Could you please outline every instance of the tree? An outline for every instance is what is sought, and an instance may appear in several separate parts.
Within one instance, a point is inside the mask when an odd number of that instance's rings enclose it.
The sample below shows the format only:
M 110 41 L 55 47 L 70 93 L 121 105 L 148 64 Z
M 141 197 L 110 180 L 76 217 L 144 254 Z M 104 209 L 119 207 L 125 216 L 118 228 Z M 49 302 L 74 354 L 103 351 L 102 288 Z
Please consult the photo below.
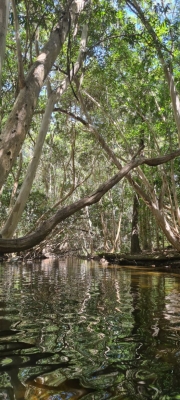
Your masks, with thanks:
M 81 41 L 80 46 L 80 51 L 78 59 L 72 70 L 70 72 L 70 81 L 69 77 L 65 78 L 65 79 L 55 91 L 51 91 L 51 93 L 49 96 L 44 114 L 34 150 L 33 158 L 30 162 L 22 185 L 14 206 L 13 207 L 9 216 L 1 232 L 2 236 L 6 238 L 12 237 L 15 230 L 21 217 L 27 201 L 29 194 L 31 190 L 35 175 L 38 167 L 41 154 L 44 142 L 48 129 L 52 112 L 55 104 L 60 98 L 63 94 L 67 88 L 72 79 L 74 79 L 82 64 L 83 58 L 85 52 L 87 37 L 87 28 L 86 24 L 83 28 Z
M 83 208 L 95 203 L 99 201 L 106 192 L 107 192 L 115 185 L 134 168 L 145 163 L 151 166 L 159 165 L 172 159 L 180 154 L 180 149 L 175 152 L 168 155 L 156 158 L 146 159 L 133 158 L 132 160 L 115 175 L 105 183 L 99 186 L 97 190 L 91 194 L 65 207 L 63 207 L 59 210 L 51 217 L 44 222 L 40 224 L 35 232 L 26 236 L 22 238 L 14 239 L 0 239 L 0 248 L 1 252 L 7 252 L 22 251 L 27 249 L 33 247 L 41 242 L 52 230 L 55 226 Z
M 0 172 L 0 186 L 6 193 L 5 180 L 9 186 L 21 148 L 30 163 L 25 177 L 22 173 L 23 168 L 19 168 L 20 174 L 15 174 L 19 181 L 18 195 L 11 213 L 2 230 L 3 237 L 0 241 L 0 251 L 9 251 L 22 250 L 34 246 L 45 238 L 55 226 L 76 212 L 100 200 L 102 196 L 125 176 L 134 191 L 148 206 L 166 237 L 175 248 L 180 250 L 178 227 L 179 221 L 178 193 L 175 180 L 176 172 L 172 163 L 170 168 L 163 164 L 179 156 L 179 150 L 175 150 L 179 133 L 179 99 L 173 70 L 168 63 L 176 65 L 178 58 L 175 51 L 170 49 L 173 41 L 170 33 L 178 30 L 173 23 L 165 22 L 165 28 L 161 27 L 164 16 L 158 14 L 153 10 L 149 1 L 142 4 L 132 1 L 125 2 L 131 9 L 130 15 L 124 2 L 117 9 L 112 2 L 98 1 L 92 4 L 84 0 L 66 1 L 63 10 L 56 4 L 46 2 L 43 6 L 34 0 L 31 5 L 21 2 L 16 5 L 22 12 L 22 19 L 18 14 L 14 0 L 12 17 L 15 26 L 17 55 L 17 75 L 13 66 L 9 62 L 8 71 L 12 70 L 11 85 L 3 81 L 2 91 L 4 104 L 1 109 L 2 121 Z M 74 124 L 78 132 L 78 146 L 71 146 L 71 155 L 66 154 L 64 164 L 64 177 L 70 160 L 72 167 L 72 185 L 66 182 L 67 190 L 64 197 L 54 199 L 54 205 L 51 210 L 53 201 L 49 199 L 50 215 L 45 222 L 39 222 L 34 232 L 21 238 L 5 240 L 13 235 L 26 203 L 32 186 L 36 189 L 38 185 L 38 179 L 41 175 L 38 169 L 42 169 L 41 158 L 46 165 L 44 149 L 48 144 L 48 134 L 57 127 L 56 137 L 58 137 L 60 124 L 65 132 L 69 124 Z M 87 160 L 90 150 L 80 141 L 86 131 L 86 144 L 90 139 L 93 144 L 96 157 L 100 160 L 99 175 L 89 170 L 90 185 L 81 187 L 80 200 L 75 196 L 75 189 L 81 185 L 76 180 L 76 170 L 78 162 L 85 170 L 85 162 L 79 154 L 82 150 Z M 98 180 L 104 179 L 102 153 L 111 164 L 111 177 L 96 190 Z M 7 33 L 7 52 L 12 51 L 11 34 Z M 87 48 L 86 40 L 87 26 L 83 31 L 84 19 L 88 20 L 89 39 Z M 54 19 L 58 16 L 59 22 L 53 21 L 53 29 L 49 18 L 49 10 L 53 11 Z M 178 135 L 169 136 L 167 142 L 167 129 L 174 130 L 176 125 Z M 158 166 L 157 172 L 149 173 L 148 166 Z M 62 204 L 62 200 L 66 201 L 64 206 L 53 213 L 54 208 Z M 166 170 L 170 171 L 172 182 L 168 181 Z M 165 98 L 163 90 L 166 79 L 165 89 L 170 101 Z M 116 232 L 111 246 L 116 247 Z M 13 103 L 11 114 L 5 110 Z M 26 150 L 30 137 L 30 152 Z M 166 211 L 170 204 L 170 218 Z M 172 119 L 171 104 L 174 112 L 174 120 Z M 158 130 L 160 142 L 155 138 Z M 32 25 L 26 15 L 31 15 Z M 176 54 L 171 61 L 171 53 Z M 156 121 L 161 117 L 161 125 Z M 118 167 L 119 172 L 112 177 Z M 47 40 L 45 46 L 42 37 Z M 10 88 L 7 97 L 6 88 Z M 85 63 L 81 69 L 83 58 Z M 162 112 L 167 109 L 166 116 Z M 161 64 L 164 75 L 160 69 Z M 16 98 L 14 104 L 13 94 Z M 37 128 L 40 121 L 41 127 Z
M 0 52 L 0 90 L 1 92 L 1 87 L 2 71 L 4 56 L 5 52 L 5 48 L 6 36 L 7 29 L 9 16 L 9 0 L 5 0 L 4 2 L 1 2 L 0 7 L 0 37 L 1 41 Z
M 136 194 L 134 195 L 133 208 L 132 226 L 131 239 L 131 254 L 141 253 L 141 250 L 139 242 L 139 236 L 138 219 L 138 213 L 139 203 L 137 195 Z
M 146 52 L 146 59 L 140 58 L 141 66 L 137 71 L 138 73 L 137 80 L 139 77 L 139 72 L 144 75 L 144 82 L 142 82 L 146 91 L 142 90 L 138 98 L 133 98 L 131 94 L 135 75 L 131 75 L 133 80 L 131 84 L 128 80 L 127 66 L 125 75 L 121 70 L 121 79 L 125 80 L 126 84 L 122 89 L 127 91 L 127 98 L 130 99 L 127 106 L 126 119 L 130 111 L 135 114 L 135 118 L 129 118 L 134 133 L 134 122 L 137 114 L 141 119 L 141 125 L 148 128 L 147 134 L 151 130 L 153 137 L 153 146 L 150 151 L 154 150 L 159 152 L 160 147 L 156 137 L 154 128 L 148 114 L 154 115 L 154 107 L 158 111 L 157 115 L 163 120 L 164 126 L 167 132 L 169 122 L 162 113 L 156 94 L 156 89 L 153 93 L 152 87 L 145 83 L 147 80 L 147 73 L 154 78 L 154 86 L 156 85 L 154 69 L 154 58 L 152 62 L 152 54 L 155 58 L 155 62 L 159 70 L 158 58 L 163 69 L 164 77 L 161 72 L 161 77 L 164 86 L 164 78 L 168 84 L 168 88 L 178 134 L 179 130 L 179 96 L 174 81 L 172 60 L 176 66 L 176 55 L 174 43 L 174 34 L 177 28 L 176 24 L 167 22 L 165 10 L 163 15 L 156 15 L 156 11 L 152 9 L 152 3 L 148 2 L 143 4 L 142 9 L 139 3 L 126 1 L 138 19 L 138 30 L 133 20 L 128 24 L 128 40 L 133 50 L 132 56 L 130 57 L 129 46 L 126 50 L 126 66 L 129 58 L 131 59 L 131 65 L 135 66 L 133 60 L 135 58 L 138 65 L 139 59 L 140 51 Z M 137 176 L 138 180 L 133 178 L 129 175 L 127 177 L 129 182 L 138 194 L 148 206 L 153 214 L 158 224 L 171 244 L 178 250 L 180 249 L 179 243 L 178 222 L 179 209 L 177 199 L 176 187 L 174 183 L 174 175 L 171 173 L 172 185 L 172 190 L 167 178 L 166 170 L 164 167 L 159 171 L 162 185 L 159 189 L 159 194 L 156 193 L 156 186 L 152 183 L 152 176 L 149 180 L 142 169 L 137 169 Z M 107 145 L 99 136 L 99 141 L 107 153 L 113 160 L 117 167 L 122 168 L 116 156 Z M 120 132 L 120 134 L 126 148 L 126 154 L 132 154 L 132 149 L 128 144 L 127 139 L 127 121 L 125 125 L 126 131 L 126 136 Z M 171 129 L 176 129 L 171 112 L 170 113 L 170 119 Z M 161 141 L 165 148 L 167 143 L 161 132 Z M 167 194 L 169 198 L 171 214 L 171 220 L 169 217 L 169 207 L 167 203 Z M 135 42 L 140 48 L 136 58 Z M 122 23 L 123 17 L 123 12 L 121 15 L 121 24 L 125 32 L 125 27 Z M 146 103 L 142 104 L 140 100 L 142 95 Z M 153 109 L 147 109 L 147 104 L 153 105 Z M 112 65 L 112 46 L 110 60 Z M 137 82 L 134 89 L 137 93 Z M 140 128 L 138 129 L 139 137 L 141 134 Z M 174 211 L 174 198 L 175 200 L 175 214 Z M 170 54 L 174 56 L 171 61 Z M 113 55 L 117 58 L 117 52 Z M 116 73 L 116 81 L 119 80 Z M 168 45 L 164 45 L 165 40 Z M 126 99 L 124 95 L 122 100 Z M 169 146 L 172 143 L 168 141 Z M 140 24 L 144 25 L 144 29 Z M 106 110 L 110 107 L 106 106 Z M 143 7 L 146 7 L 144 12 Z M 149 91 L 147 95 L 147 88 Z M 168 215 L 166 210 L 168 208 Z M 167 40 L 168 35 L 169 43 Z
M 1 138 L 0 155 L 1 153 L 0 170 L 0 188 L 2 187 L 20 151 L 22 145 L 31 123 L 41 88 L 42 88 L 47 77 L 54 63 L 58 56 L 67 37 L 71 24 L 75 20 L 82 10 L 85 4 L 85 0 L 83 1 L 67 1 L 66 6 L 59 20 L 50 34 L 49 39 L 42 49 L 36 60 L 30 69 L 25 79 L 24 86 L 19 93 L 10 115 L 2 131 Z

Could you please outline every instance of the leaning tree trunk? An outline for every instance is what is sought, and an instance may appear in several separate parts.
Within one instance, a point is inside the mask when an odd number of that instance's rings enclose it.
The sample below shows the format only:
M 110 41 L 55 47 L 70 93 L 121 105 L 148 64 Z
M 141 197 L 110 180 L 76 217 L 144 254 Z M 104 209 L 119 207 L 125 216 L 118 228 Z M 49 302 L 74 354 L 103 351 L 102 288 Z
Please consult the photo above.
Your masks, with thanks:
M 166 218 L 162 209 L 159 209 L 158 202 L 157 204 L 153 203 L 148 207 L 152 210 L 151 211 L 155 218 L 158 225 L 161 229 L 165 235 L 168 240 L 175 249 L 180 252 L 180 235 L 173 228 L 169 223 Z
M 68 76 L 61 84 L 56 91 L 52 92 L 48 100 L 37 139 L 34 150 L 33 158 L 28 166 L 26 174 L 22 185 L 14 206 L 2 230 L 1 229 L 1 234 L 3 238 L 8 238 L 12 237 L 16 229 L 26 205 L 27 200 L 32 187 L 33 182 L 39 163 L 40 158 L 42 153 L 43 146 L 45 139 L 49 126 L 51 115 L 53 111 L 55 103 L 57 102 L 66 90 L 70 82 Z M 82 65 L 85 50 L 86 46 L 87 34 L 87 25 L 84 25 L 81 39 L 80 50 L 77 62 L 75 64 L 73 69 L 70 74 L 70 78 L 75 77 Z
M 111 178 L 105 183 L 99 186 L 97 190 L 90 195 L 83 198 L 79 200 L 74 203 L 62 208 L 56 212 L 53 216 L 49 218 L 39 226 L 37 230 L 31 234 L 21 238 L 15 239 L 0 239 L 0 252 L 12 253 L 13 252 L 22 251 L 33 247 L 38 244 L 45 239 L 45 238 L 58 224 L 85 207 L 97 203 L 102 197 L 106 193 L 119 182 L 133 169 L 140 165 L 145 164 L 153 166 L 162 164 L 163 163 L 169 161 L 179 155 L 180 155 L 180 148 L 178 150 L 170 154 L 161 157 L 150 159 L 146 159 L 142 158 L 136 159 L 133 157 L 131 161 L 127 164 L 115 175 Z M 161 214 L 158 208 L 156 214 L 156 204 L 152 204 L 152 210 L 157 219 L 163 231 L 167 231 L 167 236 L 175 248 L 180 251 L 180 238 L 175 237 L 167 222 Z
M 13 108 L 6 123 L 1 135 L 0 150 L 0 188 L 2 187 L 19 153 L 31 123 L 34 112 L 41 89 L 43 87 L 45 80 L 62 48 L 70 29 L 70 22 L 77 18 L 84 6 L 87 0 L 75 0 L 73 1 L 68 1 L 65 10 L 61 15 L 59 21 L 52 31 L 48 41 L 37 58 L 25 80 L 24 86 L 20 91 Z M 69 14 L 71 10 L 72 15 Z
M 148 188 L 149 194 L 147 194 L 138 183 L 134 181 L 134 180 L 129 173 L 125 175 L 130 184 L 134 189 L 136 193 L 140 196 L 147 205 L 153 214 L 155 218 L 157 223 L 162 229 L 167 238 L 172 245 L 180 252 L 180 243 L 179 238 L 174 236 L 173 232 L 173 228 L 167 222 L 165 217 L 162 218 L 162 212 L 156 204 L 157 198 L 155 192 L 144 175 L 140 170 L 142 180 L 143 179 L 145 187 Z M 92 132 L 106 153 L 113 161 L 119 170 L 121 170 L 122 166 L 119 160 L 113 151 L 108 145 L 101 134 L 99 134 L 98 130 L 91 123 L 90 119 L 85 108 L 82 97 L 78 92 L 80 101 L 84 114 L 86 115 L 87 121 L 86 121 L 81 118 L 77 117 L 82 123 L 84 125 Z M 162 162 L 158 163 L 153 161 L 147 161 L 151 159 L 142 158 L 142 162 L 138 162 L 140 166 L 144 163 L 150 166 L 160 165 Z M 140 153 L 143 147 L 138 148 L 138 151 L 133 158 L 135 159 Z M 166 158 L 166 162 L 164 158 L 163 164 L 171 160 Z M 179 155 L 177 149 L 177 156 Z M 155 207 L 151 205 L 154 203 Z M 174 159 L 175 157 L 171 158 Z
M 137 194 L 134 195 L 133 204 L 133 209 L 132 222 L 131 241 L 131 254 L 136 254 L 141 253 L 141 250 L 139 240 L 139 228 L 138 224 L 139 208 L 139 200 Z

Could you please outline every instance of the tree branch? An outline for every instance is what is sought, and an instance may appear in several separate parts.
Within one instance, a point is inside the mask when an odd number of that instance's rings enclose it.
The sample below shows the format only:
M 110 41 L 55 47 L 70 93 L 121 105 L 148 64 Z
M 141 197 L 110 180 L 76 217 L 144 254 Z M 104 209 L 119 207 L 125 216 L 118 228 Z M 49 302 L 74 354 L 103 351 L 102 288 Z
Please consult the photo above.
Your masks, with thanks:
M 10 253 L 14 252 L 21 251 L 31 248 L 40 243 L 52 230 L 55 226 L 69 217 L 78 211 L 79 211 L 85 207 L 96 203 L 114 186 L 125 176 L 133 169 L 140 165 L 145 164 L 152 166 L 156 166 L 169 161 L 180 155 L 180 149 L 164 156 L 153 158 L 145 158 L 133 159 L 127 164 L 115 175 L 106 182 L 99 186 L 97 190 L 91 194 L 69 205 L 64 207 L 59 210 L 51 217 L 41 224 L 37 230 L 31 234 L 27 236 L 21 238 L 15 239 L 0 239 L 0 252 Z

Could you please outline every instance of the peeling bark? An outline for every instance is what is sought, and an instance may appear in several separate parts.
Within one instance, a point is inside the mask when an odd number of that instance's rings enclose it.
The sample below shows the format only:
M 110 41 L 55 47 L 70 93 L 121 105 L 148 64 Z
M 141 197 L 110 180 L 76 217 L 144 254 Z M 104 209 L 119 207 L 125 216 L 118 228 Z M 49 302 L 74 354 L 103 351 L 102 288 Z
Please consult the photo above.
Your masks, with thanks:
M 75 0 L 71 3 L 71 7 L 67 6 L 63 15 L 51 33 L 48 41 L 30 70 L 28 75 L 25 79 L 25 86 L 20 91 L 10 115 L 1 135 L 0 144 L 0 188 L 2 187 L 19 153 L 29 128 L 40 92 L 45 80 L 53 65 L 66 39 L 69 29 L 69 11 L 73 12 L 77 9 L 77 16 L 85 4 L 85 0 L 80 1 Z
M 69 84 L 69 78 L 67 77 L 61 84 L 56 91 L 52 92 L 48 100 L 38 136 L 35 146 L 34 151 L 33 157 L 31 161 L 28 166 L 28 169 L 15 204 L 1 232 L 2 238 L 8 238 L 12 237 L 15 230 L 24 210 L 33 182 L 39 163 L 42 152 L 44 142 L 49 126 L 51 116 L 55 104 L 60 98 L 66 90 Z M 74 66 L 73 71 L 72 70 L 69 76 L 73 78 L 78 72 L 82 64 L 85 49 L 86 45 L 87 35 L 87 27 L 86 24 L 83 28 L 79 54 L 78 59 Z

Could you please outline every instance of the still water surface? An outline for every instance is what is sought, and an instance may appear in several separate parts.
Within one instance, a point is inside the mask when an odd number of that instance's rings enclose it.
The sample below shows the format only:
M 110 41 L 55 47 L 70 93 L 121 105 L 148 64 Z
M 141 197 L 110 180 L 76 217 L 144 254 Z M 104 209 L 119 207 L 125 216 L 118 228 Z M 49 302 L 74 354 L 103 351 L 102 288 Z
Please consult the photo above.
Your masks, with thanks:
M 180 399 L 180 275 L 171 273 L 156 272 L 149 269 L 113 266 L 103 267 L 96 263 L 73 259 L 63 260 L 46 260 L 31 265 L 11 264 L 0 264 L 0 399 L 55 400 L 95 400 L 112 399 L 116 400 L 155 399 Z

